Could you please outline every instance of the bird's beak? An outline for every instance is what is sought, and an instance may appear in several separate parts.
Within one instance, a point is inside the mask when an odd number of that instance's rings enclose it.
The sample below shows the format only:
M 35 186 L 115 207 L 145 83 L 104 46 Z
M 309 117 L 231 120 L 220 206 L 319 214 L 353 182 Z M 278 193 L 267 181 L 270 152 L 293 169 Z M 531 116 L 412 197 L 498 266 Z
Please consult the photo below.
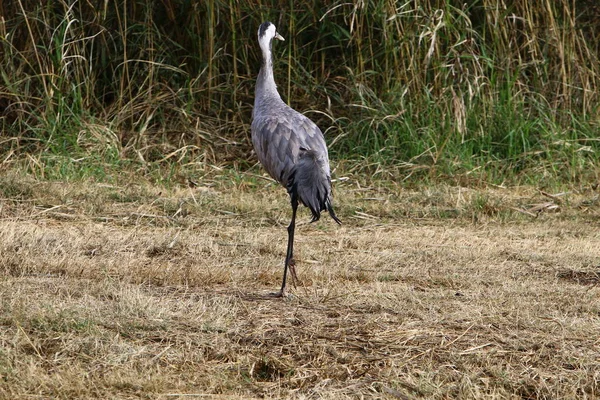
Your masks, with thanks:
M 275 39 L 282 40 L 280 41 L 285 41 L 285 39 L 277 32 L 276 31 L 275 38 Z

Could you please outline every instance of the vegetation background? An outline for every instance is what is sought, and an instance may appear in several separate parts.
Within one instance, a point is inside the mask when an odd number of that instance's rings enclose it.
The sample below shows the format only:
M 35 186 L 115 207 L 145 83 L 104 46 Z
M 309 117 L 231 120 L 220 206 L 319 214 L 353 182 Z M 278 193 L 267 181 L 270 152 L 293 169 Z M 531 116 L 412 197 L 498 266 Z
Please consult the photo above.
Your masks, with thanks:
M 316 120 L 325 133 L 336 165 L 374 174 L 384 171 L 398 179 L 450 179 L 464 183 L 580 183 L 598 180 L 600 51 L 600 6 L 593 0 L 558 0 L 507 2 L 503 0 L 449 1 L 251 1 L 223 0 L 185 1 L 181 0 L 97 2 L 16 0 L 0 3 L 0 149 L 2 169 L 17 167 L 37 176 L 53 179 L 88 177 L 107 181 L 126 167 L 143 173 L 162 169 L 161 179 L 179 172 L 190 178 L 209 165 L 230 165 L 247 170 L 255 164 L 248 135 L 255 79 L 261 61 L 255 33 L 263 20 L 272 20 L 287 40 L 274 46 L 276 75 L 281 94 L 294 107 Z

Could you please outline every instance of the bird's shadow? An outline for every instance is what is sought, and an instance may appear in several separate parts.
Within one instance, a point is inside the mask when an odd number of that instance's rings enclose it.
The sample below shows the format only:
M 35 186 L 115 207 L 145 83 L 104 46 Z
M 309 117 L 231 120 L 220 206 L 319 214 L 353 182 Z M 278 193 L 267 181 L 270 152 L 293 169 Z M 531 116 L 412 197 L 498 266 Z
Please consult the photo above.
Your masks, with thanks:
M 289 301 L 294 300 L 299 298 L 296 295 L 289 293 L 282 297 L 279 293 L 274 292 L 268 293 L 253 293 L 237 291 L 239 292 L 237 294 L 240 299 L 247 301 L 272 301 L 276 300 L 283 301 Z

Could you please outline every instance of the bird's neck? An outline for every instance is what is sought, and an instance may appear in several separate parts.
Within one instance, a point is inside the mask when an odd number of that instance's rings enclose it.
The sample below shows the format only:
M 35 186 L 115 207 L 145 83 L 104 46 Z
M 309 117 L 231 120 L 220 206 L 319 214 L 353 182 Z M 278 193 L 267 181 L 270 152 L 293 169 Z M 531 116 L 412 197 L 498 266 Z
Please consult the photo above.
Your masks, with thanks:
M 259 74 L 257 80 L 257 86 L 256 99 L 258 99 L 266 96 L 271 97 L 275 97 L 281 99 L 279 94 L 277 91 L 277 87 L 274 79 L 273 68 L 272 54 L 269 48 L 263 50 L 263 60 Z

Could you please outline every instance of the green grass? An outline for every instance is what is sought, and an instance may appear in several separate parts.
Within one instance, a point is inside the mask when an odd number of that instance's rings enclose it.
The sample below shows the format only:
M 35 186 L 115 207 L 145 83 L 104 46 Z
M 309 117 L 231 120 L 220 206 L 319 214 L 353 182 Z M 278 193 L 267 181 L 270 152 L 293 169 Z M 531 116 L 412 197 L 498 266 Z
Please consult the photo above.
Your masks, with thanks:
M 46 178 L 60 180 L 93 178 L 110 182 L 124 170 L 165 181 L 181 175 L 197 177 L 196 169 L 227 166 L 246 172 L 254 165 L 249 135 L 254 80 L 258 71 L 260 55 L 255 40 L 256 27 L 266 18 L 275 22 L 287 41 L 274 44 L 276 76 L 280 91 L 293 107 L 313 118 L 326 133 L 332 158 L 370 175 L 382 173 L 415 182 L 435 180 L 497 184 L 550 182 L 555 185 L 597 181 L 600 149 L 598 114 L 600 72 L 594 9 L 583 0 L 546 3 L 525 2 L 508 6 L 498 0 L 422 2 L 417 6 L 384 0 L 346 3 L 308 2 L 289 4 L 214 0 L 199 4 L 168 1 L 145 3 L 111 3 L 102 8 L 86 2 L 45 4 L 22 0 L 4 6 L 0 32 L 0 50 L 8 61 L 0 65 L 0 159 L 4 168 L 16 167 Z

